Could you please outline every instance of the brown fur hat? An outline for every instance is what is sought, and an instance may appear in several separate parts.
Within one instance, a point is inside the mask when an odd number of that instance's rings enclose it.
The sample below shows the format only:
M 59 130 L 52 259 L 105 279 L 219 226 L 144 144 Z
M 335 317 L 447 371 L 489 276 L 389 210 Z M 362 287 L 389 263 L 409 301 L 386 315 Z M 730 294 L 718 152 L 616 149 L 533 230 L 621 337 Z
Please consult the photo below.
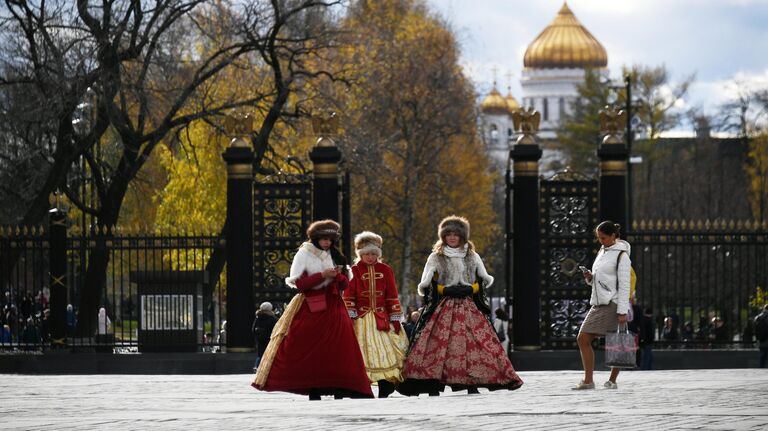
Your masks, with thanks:
M 321 220 L 311 223 L 307 230 L 307 236 L 310 240 L 314 240 L 326 237 L 330 238 L 335 241 L 340 238 L 340 224 L 330 219 Z
M 438 229 L 438 236 L 444 243 L 445 237 L 449 232 L 455 232 L 466 244 L 469 240 L 470 234 L 470 223 L 466 218 L 454 215 L 446 217 L 440 222 Z
M 355 251 L 359 259 L 364 254 L 371 253 L 375 253 L 381 258 L 383 240 L 381 236 L 375 233 L 369 231 L 365 231 L 356 235 L 354 240 Z

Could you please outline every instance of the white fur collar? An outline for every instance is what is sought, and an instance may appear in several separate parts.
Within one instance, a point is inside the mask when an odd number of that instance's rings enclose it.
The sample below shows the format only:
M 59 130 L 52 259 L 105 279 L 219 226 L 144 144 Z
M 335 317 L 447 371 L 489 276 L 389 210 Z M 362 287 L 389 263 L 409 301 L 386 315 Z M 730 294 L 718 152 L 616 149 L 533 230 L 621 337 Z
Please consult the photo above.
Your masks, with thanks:
M 321 272 L 326 269 L 333 268 L 334 264 L 331 255 L 329 251 L 322 250 L 316 247 L 310 242 L 306 242 L 301 245 L 294 258 L 291 267 L 289 276 L 285 280 L 286 284 L 295 288 L 295 281 L 305 273 L 309 275 Z M 328 284 L 331 280 L 325 280 L 322 285 L 323 286 Z

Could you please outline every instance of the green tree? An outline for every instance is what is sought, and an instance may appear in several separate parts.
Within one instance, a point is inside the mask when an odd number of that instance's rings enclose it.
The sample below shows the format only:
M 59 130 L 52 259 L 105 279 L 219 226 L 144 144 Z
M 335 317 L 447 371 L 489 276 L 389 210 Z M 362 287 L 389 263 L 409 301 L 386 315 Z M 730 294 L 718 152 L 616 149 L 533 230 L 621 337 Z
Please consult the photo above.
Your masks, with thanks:
M 596 151 L 601 141 L 602 135 L 600 129 L 599 112 L 608 104 L 611 93 L 610 81 L 598 71 L 593 69 L 586 69 L 583 83 L 577 86 L 579 96 L 571 106 L 571 114 L 567 116 L 557 133 L 558 141 L 555 147 L 564 154 L 566 160 L 565 164 L 575 171 L 590 175 L 597 174 L 597 162 Z M 566 166 L 551 166 L 546 169 L 559 170 Z

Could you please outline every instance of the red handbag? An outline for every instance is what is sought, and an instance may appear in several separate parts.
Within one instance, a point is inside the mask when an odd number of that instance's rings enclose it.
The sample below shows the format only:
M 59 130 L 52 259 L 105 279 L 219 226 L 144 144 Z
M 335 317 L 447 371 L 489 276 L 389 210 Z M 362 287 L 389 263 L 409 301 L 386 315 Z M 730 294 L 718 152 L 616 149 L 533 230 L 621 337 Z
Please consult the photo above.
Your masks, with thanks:
M 305 301 L 309 308 L 310 312 L 318 312 L 323 311 L 327 308 L 326 297 L 324 290 L 319 290 L 319 294 L 309 295 L 305 294 Z

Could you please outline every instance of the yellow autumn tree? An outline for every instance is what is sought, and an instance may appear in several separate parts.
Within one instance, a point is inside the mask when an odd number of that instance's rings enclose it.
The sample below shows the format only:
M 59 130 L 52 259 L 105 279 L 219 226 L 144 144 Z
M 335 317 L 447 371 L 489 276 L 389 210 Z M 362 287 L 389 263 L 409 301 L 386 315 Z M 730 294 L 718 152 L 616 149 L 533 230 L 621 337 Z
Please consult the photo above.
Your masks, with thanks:
M 351 86 L 341 87 L 337 93 L 344 124 L 344 151 L 353 174 L 352 193 L 353 230 L 373 229 L 385 237 L 384 248 L 385 257 L 399 275 L 401 291 L 409 303 L 415 303 L 415 282 L 436 238 L 437 225 L 442 218 L 453 213 L 468 217 L 472 225 L 472 238 L 481 253 L 492 235 L 498 234 L 491 205 L 493 179 L 476 130 L 475 94 L 470 82 L 463 74 L 458 62 L 459 52 L 453 33 L 439 17 L 431 13 L 421 0 L 405 0 L 386 2 L 360 0 L 352 4 L 343 26 L 350 39 L 338 57 L 350 72 Z
M 757 134 L 751 138 L 749 144 L 748 161 L 745 168 L 748 175 L 749 183 L 749 199 L 753 216 L 756 220 L 764 223 L 768 218 L 768 132 L 764 131 Z

